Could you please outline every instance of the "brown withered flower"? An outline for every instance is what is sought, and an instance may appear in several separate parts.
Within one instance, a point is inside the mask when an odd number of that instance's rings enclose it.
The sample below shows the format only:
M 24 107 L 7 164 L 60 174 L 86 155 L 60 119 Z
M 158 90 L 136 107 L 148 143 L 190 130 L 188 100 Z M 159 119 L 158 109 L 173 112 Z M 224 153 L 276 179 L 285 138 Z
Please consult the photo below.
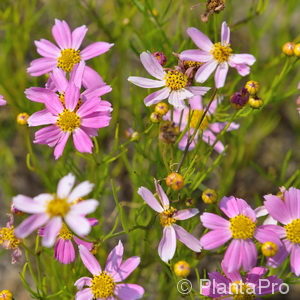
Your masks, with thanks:
M 223 10 L 224 10 L 225 6 L 225 4 L 226 0 L 208 0 L 206 4 L 206 11 L 201 15 L 201 19 L 203 22 L 207 22 L 210 15 L 215 14 L 213 13 L 218 13 Z

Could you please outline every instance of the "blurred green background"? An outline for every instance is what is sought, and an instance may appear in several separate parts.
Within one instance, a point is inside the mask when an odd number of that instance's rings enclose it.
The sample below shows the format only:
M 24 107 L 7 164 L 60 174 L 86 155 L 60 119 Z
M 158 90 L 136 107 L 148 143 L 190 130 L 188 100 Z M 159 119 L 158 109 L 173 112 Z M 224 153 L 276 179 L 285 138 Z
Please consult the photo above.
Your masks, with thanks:
M 207 149 L 201 146 L 196 161 L 189 170 L 192 156 L 186 161 L 183 171 L 187 171 L 192 188 L 175 196 L 182 199 L 192 196 L 199 202 L 202 189 L 208 186 L 216 189 L 220 196 L 233 194 L 258 204 L 265 193 L 276 193 L 280 185 L 300 187 L 300 119 L 296 109 L 297 87 L 300 77 L 299 66 L 295 58 L 286 58 L 281 52 L 282 45 L 288 41 L 300 42 L 299 26 L 300 10 L 299 0 L 251 0 L 245 1 L 227 0 L 225 11 L 210 17 L 208 24 L 199 19 L 205 8 L 205 1 L 159 0 L 74 0 L 70 1 L 54 0 L 0 0 L 0 92 L 8 102 L 7 106 L 0 108 L 0 185 L 1 225 L 5 225 L 5 213 L 9 209 L 12 196 L 21 193 L 32 196 L 45 191 L 55 191 L 57 180 L 69 172 L 74 172 L 79 181 L 87 179 L 96 183 L 94 194 L 101 202 L 101 228 L 95 235 L 110 231 L 117 214 L 128 214 L 124 207 L 138 208 L 142 211 L 131 213 L 127 220 L 136 220 L 136 215 L 144 212 L 146 221 L 152 214 L 141 205 L 141 200 L 136 194 L 137 188 L 142 185 L 153 188 L 152 177 L 162 179 L 172 170 L 172 163 L 178 162 L 181 155 L 180 151 L 172 150 L 172 157 L 168 157 L 171 146 L 160 146 L 157 137 L 157 125 L 152 126 L 147 133 L 143 133 L 150 125 L 149 116 L 153 108 L 145 108 L 143 100 L 149 91 L 131 85 L 126 78 L 131 75 L 148 77 L 139 61 L 139 53 L 146 50 L 164 52 L 168 57 L 168 66 L 178 63 L 172 53 L 195 47 L 186 34 L 186 27 L 193 26 L 208 34 L 212 40 L 218 39 L 221 24 L 225 19 L 232 28 L 231 43 L 235 53 L 252 53 L 257 59 L 250 76 L 243 78 L 237 75 L 235 70 L 230 71 L 226 86 L 221 91 L 225 98 L 217 119 L 228 121 L 234 112 L 229 106 L 229 97 L 243 86 L 249 78 L 260 82 L 262 88 L 260 95 L 265 102 L 264 108 L 256 111 L 246 108 L 240 112 L 237 122 L 242 126 L 237 132 L 226 134 L 222 139 L 228 146 L 227 154 L 218 158 L 215 153 L 209 157 L 204 155 Z M 34 41 L 43 38 L 52 40 L 51 29 L 55 18 L 66 20 L 72 28 L 85 24 L 89 29 L 83 45 L 98 41 L 114 42 L 115 46 L 107 53 L 91 60 L 87 63 L 97 70 L 114 90 L 105 98 L 113 104 L 113 118 L 110 126 L 100 131 L 97 141 L 99 149 L 92 155 L 84 155 L 74 152 L 71 142 L 60 160 L 54 161 L 51 149 L 43 145 L 31 145 L 35 129 L 16 124 L 16 115 L 21 112 L 33 113 L 41 108 L 40 104 L 31 102 L 25 98 L 24 91 L 27 87 L 44 85 L 46 77 L 32 78 L 25 72 L 31 60 L 39 57 L 35 50 Z M 147 291 L 147 299 L 179 299 L 174 283 L 168 283 L 164 273 L 158 275 L 158 271 L 165 267 L 161 264 L 152 264 L 153 259 L 159 260 L 156 253 L 146 253 L 144 248 L 145 261 L 142 265 L 143 270 L 135 276 Z M 17 290 L 16 278 L 18 267 L 9 265 L 9 260 L 6 255 L 1 257 L 0 279 L 1 287 Z M 143 231 L 129 236 L 127 255 L 140 253 L 139 239 L 145 239 Z M 137 142 L 129 142 L 124 132 L 130 128 L 141 133 L 141 139 Z M 122 209 L 115 209 L 111 183 L 115 186 Z M 31 299 L 23 293 L 17 299 Z M 159 232 L 157 238 L 150 246 L 158 244 Z M 211 80 L 204 85 L 212 86 Z M 114 245 L 116 240 L 109 244 Z

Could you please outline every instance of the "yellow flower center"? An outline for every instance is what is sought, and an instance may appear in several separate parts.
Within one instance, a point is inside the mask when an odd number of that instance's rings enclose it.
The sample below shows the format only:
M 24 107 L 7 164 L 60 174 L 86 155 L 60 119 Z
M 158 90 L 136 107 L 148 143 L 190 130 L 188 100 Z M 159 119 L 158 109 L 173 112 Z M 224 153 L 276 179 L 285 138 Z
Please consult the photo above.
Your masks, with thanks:
M 284 226 L 284 227 L 286 231 L 287 239 L 293 243 L 300 243 L 300 219 L 295 219 L 290 223 Z
M 183 63 L 185 68 L 198 67 L 200 67 L 203 63 L 195 61 L 187 60 L 186 59 Z
M 253 237 L 256 228 L 256 224 L 248 217 L 243 215 L 239 215 L 230 219 L 230 229 L 232 233 L 232 237 L 235 239 L 248 239 Z
M 13 299 L 13 294 L 8 290 L 2 290 L 0 293 L 0 299 L 11 300 Z
M 243 281 L 235 281 L 231 283 L 230 288 L 231 292 L 234 294 L 233 299 L 236 300 L 250 300 L 255 299 L 254 288 L 247 284 L 242 282 Z
M 64 223 L 59 233 L 58 237 L 65 240 L 71 240 L 73 236 L 73 235 Z
M 115 287 L 116 284 L 111 276 L 105 272 L 100 273 L 102 274 L 93 277 L 91 284 L 91 288 L 93 295 L 95 299 L 112 297 L 114 293 Z
M 190 118 L 190 127 L 193 128 L 197 128 L 199 125 L 199 123 L 203 116 L 204 112 L 203 110 L 192 110 L 191 113 L 191 115 L 187 117 Z M 204 130 L 208 127 L 210 118 L 207 114 L 203 119 L 199 128 L 202 130 Z
M 222 45 L 219 41 L 219 43 L 215 43 L 211 51 L 211 53 L 214 57 L 216 61 L 217 60 L 220 63 L 227 61 L 232 53 L 232 48 L 231 50 L 230 46 L 226 46 Z
M 160 222 L 162 226 L 169 226 L 176 222 L 176 221 L 177 220 L 172 217 L 173 215 L 177 210 L 175 208 L 171 207 L 165 210 L 161 213 L 160 212 L 159 218 L 160 216 Z
M 69 212 L 71 204 L 66 201 L 68 200 L 65 199 L 55 198 L 49 202 L 47 206 L 47 212 L 50 216 L 51 217 L 61 216 L 62 217 L 66 215 Z
M 75 65 L 81 61 L 80 52 L 80 50 L 70 49 L 63 49 L 62 51 L 61 49 L 61 54 L 59 58 L 57 60 L 57 67 L 60 68 L 65 71 L 68 72 L 72 71 L 72 70 L 74 66 Z
M 59 126 L 62 131 L 67 131 L 72 132 L 80 126 L 81 122 L 80 118 L 76 113 L 76 112 L 68 110 L 69 109 L 64 109 L 63 112 L 58 115 L 58 119 L 57 120 L 56 125 Z
M 172 90 L 179 90 L 187 86 L 188 82 L 188 77 L 180 71 L 172 70 L 173 71 L 168 71 L 165 76 L 165 81 L 166 87 L 168 87 Z
M 14 249 L 18 247 L 18 246 L 21 242 L 20 240 L 16 238 L 14 231 L 14 227 L 13 226 L 11 227 L 4 227 L 0 229 L 0 244 L 2 244 L 4 248 L 9 249 Z

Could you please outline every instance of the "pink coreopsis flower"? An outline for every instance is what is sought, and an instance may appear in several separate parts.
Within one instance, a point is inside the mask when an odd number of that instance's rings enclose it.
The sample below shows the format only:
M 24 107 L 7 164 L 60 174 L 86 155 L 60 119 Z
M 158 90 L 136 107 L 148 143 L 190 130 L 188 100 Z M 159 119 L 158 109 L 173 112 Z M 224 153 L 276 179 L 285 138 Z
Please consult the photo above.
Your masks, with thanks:
M 165 70 L 158 61 L 151 53 L 147 52 L 143 52 L 140 56 L 141 61 L 144 67 L 148 72 L 151 75 L 157 79 L 155 80 L 142 77 L 138 77 L 130 76 L 128 79 L 129 81 L 138 86 L 144 88 L 158 88 L 163 87 L 163 88 L 147 96 L 144 100 L 145 105 L 148 106 L 155 104 L 161 101 L 161 100 L 168 99 L 169 103 L 178 108 L 184 108 L 185 104 L 184 100 L 192 97 L 195 95 L 204 95 L 210 88 L 206 87 L 196 86 L 190 86 L 189 79 L 187 75 L 178 70 Z
M 164 262 L 168 262 L 174 256 L 176 249 L 176 242 L 177 238 L 180 241 L 192 250 L 196 252 L 201 252 L 201 246 L 199 240 L 192 235 L 183 228 L 175 223 L 181 220 L 186 220 L 194 216 L 199 213 L 198 209 L 194 208 L 188 209 L 178 210 L 171 206 L 169 200 L 167 196 L 160 185 L 155 180 L 155 186 L 159 201 L 155 197 L 151 191 L 144 187 L 140 187 L 138 190 L 138 193 L 150 207 L 154 210 L 159 213 L 160 222 L 163 227 L 163 236 L 160 242 L 158 247 L 158 251 L 159 255 Z
M 67 224 L 70 229 L 79 236 L 85 236 L 91 231 L 91 224 L 85 216 L 86 215 L 95 211 L 98 205 L 98 200 L 90 199 L 78 202 L 83 197 L 89 194 L 92 190 L 94 185 L 88 181 L 82 182 L 73 189 L 75 182 L 75 178 L 73 174 L 68 174 L 59 181 L 56 194 L 52 194 L 44 193 L 32 198 L 23 195 L 19 195 L 13 198 L 14 207 L 21 211 L 32 215 L 22 222 L 15 230 L 16 236 L 20 238 L 25 238 L 34 231 L 39 228 L 45 226 L 43 234 L 43 239 L 42 244 L 46 247 L 52 247 L 54 244 L 57 236 L 63 225 L 63 221 Z
M 229 273 L 223 265 L 222 267 L 224 275 L 218 272 L 212 272 L 208 274 L 210 280 L 204 280 L 207 284 L 201 287 L 201 294 L 210 298 L 231 299 L 261 299 L 260 296 L 270 295 L 278 292 L 283 281 L 276 276 L 263 277 L 268 272 L 267 268 L 259 267 L 254 267 L 248 272 L 246 276 L 243 276 L 237 271 Z
M 32 114 L 28 120 L 29 126 L 51 125 L 36 131 L 34 142 L 40 144 L 46 144 L 51 147 L 55 147 L 54 152 L 55 159 L 58 159 L 62 154 L 69 137 L 72 135 L 75 148 L 80 152 L 92 153 L 93 144 L 90 137 L 96 136 L 98 129 L 108 126 L 110 121 L 112 108 L 109 102 L 101 100 L 100 96 L 112 90 L 109 86 L 105 86 L 93 89 L 88 89 L 84 92 L 80 94 L 80 88 L 71 80 L 68 82 L 61 72 L 57 70 L 52 77 L 56 82 L 59 94 L 45 88 L 31 88 L 26 91 L 27 97 L 34 101 L 44 102 L 46 109 Z
M 205 82 L 216 69 L 215 76 L 215 84 L 218 89 L 224 86 L 229 66 L 235 68 L 241 76 L 247 76 L 250 72 L 250 66 L 253 65 L 256 59 L 253 55 L 247 54 L 234 54 L 230 44 L 230 30 L 225 21 L 222 24 L 221 38 L 221 42 L 213 44 L 209 38 L 196 28 L 188 28 L 187 33 L 193 41 L 200 49 L 183 51 L 179 56 L 181 60 L 190 60 L 204 63 L 197 71 L 195 75 L 195 80 L 201 83 Z
M 275 225 L 270 225 L 283 239 L 283 245 L 275 256 L 269 258 L 268 263 L 271 266 L 276 267 L 282 263 L 290 253 L 290 263 L 292 272 L 296 274 L 296 276 L 300 276 L 300 203 L 300 190 L 292 187 L 285 191 L 282 196 L 274 195 L 268 195 L 264 196 L 265 200 L 264 205 L 270 215 L 277 221 L 284 225 L 283 227 Z
M 224 267 L 230 272 L 238 270 L 242 267 L 246 272 L 256 265 L 257 259 L 257 250 L 253 240 L 254 238 L 262 243 L 270 241 L 280 246 L 282 245 L 277 233 L 272 230 L 272 225 L 267 225 L 257 226 L 256 221 L 256 216 L 254 211 L 245 200 L 232 196 L 230 197 L 224 197 L 220 202 L 219 207 L 230 220 L 227 220 L 220 216 L 212 213 L 205 213 L 200 216 L 203 226 L 212 230 L 200 238 L 201 245 L 207 250 L 215 249 L 232 239 L 232 240 L 227 249 L 223 261 Z
M 93 43 L 82 50 L 79 50 L 88 28 L 84 25 L 76 28 L 71 32 L 69 26 L 66 21 L 61 21 L 56 19 L 55 24 L 52 28 L 52 34 L 58 46 L 47 40 L 43 39 L 36 41 L 37 51 L 43 57 L 32 61 L 27 71 L 31 76 L 39 76 L 52 71 L 57 67 L 66 72 L 70 72 L 79 62 L 88 60 L 92 58 L 100 55 L 108 51 L 114 44 L 103 42 L 97 42 Z M 87 66 L 84 71 L 84 76 L 86 82 L 92 77 L 94 79 L 95 71 Z
M 1 94 L 0 96 L 0 106 L 2 106 L 6 105 L 7 101 L 6 103 L 6 99 L 5 101 L 4 98 Z
M 79 253 L 84 264 L 93 276 L 92 278 L 88 277 L 82 277 L 75 282 L 75 285 L 79 291 L 77 293 L 75 299 L 78 300 L 91 300 L 95 299 L 100 300 L 101 299 L 113 300 L 117 299 L 124 300 L 133 300 L 142 298 L 144 291 L 143 287 L 136 284 L 119 283 L 124 280 L 136 269 L 140 262 L 140 258 L 136 256 L 126 259 L 128 260 L 123 261 L 123 254 L 124 250 L 122 242 L 119 241 L 118 245 L 111 251 L 107 259 L 104 271 L 94 256 L 90 253 L 88 249 L 81 245 L 79 247 Z M 83 286 L 89 286 L 86 288 Z
M 183 151 L 187 145 L 189 139 L 193 134 L 198 125 L 204 113 L 205 109 L 203 105 L 201 96 L 195 96 L 189 100 L 189 107 L 185 108 L 182 110 L 175 109 L 172 115 L 169 111 L 164 118 L 168 120 L 172 120 L 179 128 L 181 132 L 189 128 L 177 146 Z M 218 98 L 214 99 L 195 136 L 189 147 L 189 151 L 190 150 L 194 149 L 198 141 L 200 136 L 202 140 L 210 145 L 214 145 L 214 149 L 219 153 L 223 152 L 225 147 L 221 141 L 216 141 L 217 137 L 215 136 L 222 131 L 226 126 L 228 122 L 210 122 L 211 116 L 216 111 L 218 103 Z M 227 129 L 227 131 L 235 130 L 239 128 L 239 125 L 235 123 L 231 123 Z

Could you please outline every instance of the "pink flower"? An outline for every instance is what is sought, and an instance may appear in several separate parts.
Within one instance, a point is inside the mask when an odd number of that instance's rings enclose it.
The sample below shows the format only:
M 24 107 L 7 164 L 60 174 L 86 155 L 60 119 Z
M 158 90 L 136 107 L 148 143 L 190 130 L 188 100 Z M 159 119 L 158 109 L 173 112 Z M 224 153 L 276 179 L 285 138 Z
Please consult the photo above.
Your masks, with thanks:
M 185 104 L 184 100 L 192 97 L 195 95 L 204 95 L 210 88 L 206 87 L 194 86 L 189 85 L 189 77 L 180 71 L 176 70 L 166 70 L 162 67 L 158 61 L 151 53 L 147 52 L 143 52 L 140 56 L 141 61 L 144 67 L 148 72 L 151 75 L 157 79 L 157 80 L 150 79 L 142 77 L 134 77 L 132 76 L 128 78 L 129 81 L 138 86 L 144 88 L 158 88 L 163 87 L 163 88 L 147 96 L 144 100 L 145 105 L 148 106 L 155 104 L 161 101 L 161 100 L 168 99 L 169 103 L 178 108 L 184 108 Z
M 107 259 L 106 265 L 103 271 L 100 265 L 94 256 L 90 253 L 88 249 L 81 245 L 79 247 L 79 253 L 84 264 L 93 276 L 92 278 L 88 277 L 82 277 L 74 283 L 78 290 L 75 300 L 83 300 L 104 299 L 111 300 L 115 299 L 126 300 L 133 300 L 142 298 L 144 291 L 142 287 L 136 284 L 132 284 L 118 283 L 124 280 L 136 269 L 140 262 L 140 258 L 136 256 L 126 259 L 128 260 L 122 261 L 124 249 L 121 241 L 119 241 L 118 245 L 111 251 Z M 86 288 L 83 286 L 89 286 Z
M 277 254 L 273 257 L 269 258 L 268 264 L 273 267 L 279 266 L 286 258 L 290 253 L 290 263 L 292 272 L 296 274 L 296 276 L 300 276 L 300 238 L 299 234 L 300 230 L 300 190 L 292 187 L 285 191 L 282 198 L 276 195 L 268 195 L 264 196 L 265 200 L 264 205 L 271 217 L 272 217 L 277 221 L 284 225 L 283 227 L 275 225 L 271 225 L 274 231 L 278 233 L 283 240 L 283 245 L 279 250 Z
M 88 46 L 82 50 L 79 49 L 87 31 L 88 30 L 85 25 L 76 28 L 71 32 L 69 26 L 66 22 L 55 19 L 55 24 L 52 28 L 52 34 L 58 46 L 47 40 L 43 39 L 36 41 L 37 51 L 43 58 L 36 59 L 31 62 L 30 66 L 27 70 L 30 75 L 35 76 L 39 76 L 52 71 L 57 67 L 66 72 L 70 72 L 79 62 L 88 60 L 92 58 L 100 55 L 108 51 L 113 45 L 105 42 L 96 42 Z M 83 76 L 84 76 L 86 82 L 91 76 L 93 77 L 95 71 L 89 67 L 85 67 Z
M 3 96 L 1 94 L 0 96 L 0 106 L 3 106 L 7 104 L 7 102 L 5 101 Z
M 181 60 L 190 60 L 204 63 L 198 70 L 195 75 L 196 81 L 202 83 L 206 81 L 212 73 L 216 70 L 215 77 L 215 84 L 218 89 L 224 86 L 229 66 L 235 68 L 241 76 L 247 76 L 250 72 L 250 66 L 253 65 L 256 59 L 253 55 L 247 54 L 232 54 L 232 50 L 230 46 L 230 30 L 225 21 L 222 24 L 221 42 L 213 44 L 209 38 L 196 28 L 188 28 L 187 32 L 193 41 L 200 49 L 183 51 L 179 56 Z
M 237 299 L 260 299 L 261 296 L 269 295 L 278 292 L 283 281 L 276 276 L 271 276 L 263 278 L 268 270 L 262 267 L 255 267 L 250 270 L 245 277 L 238 272 L 228 272 L 224 266 L 222 266 L 223 271 L 225 276 L 218 272 L 213 272 L 209 273 L 209 280 L 207 285 L 201 287 L 201 294 L 208 297 L 212 298 Z
M 69 137 L 72 135 L 75 148 L 80 152 L 92 153 L 93 144 L 90 137 L 96 136 L 98 129 L 108 126 L 110 122 L 112 109 L 110 103 L 106 101 L 102 101 L 99 97 L 111 90 L 110 86 L 104 86 L 92 89 L 88 89 L 80 94 L 80 88 L 71 80 L 68 82 L 63 74 L 58 70 L 53 73 L 52 78 L 56 83 L 57 89 L 60 93 L 56 93 L 46 88 L 31 88 L 25 91 L 28 98 L 34 101 L 43 102 L 47 108 L 32 114 L 28 120 L 29 126 L 51 125 L 36 131 L 34 143 L 42 144 L 46 144 L 51 147 L 55 147 L 54 152 L 55 159 L 58 159 L 62 154 Z
M 201 96 L 195 96 L 189 100 L 190 107 L 182 110 L 175 109 L 173 112 L 173 121 L 179 128 L 181 132 L 188 129 L 188 125 L 190 128 L 185 134 L 179 142 L 178 147 L 182 150 L 184 150 L 187 144 L 189 139 L 193 134 L 199 123 L 203 115 L 205 108 L 203 105 Z M 200 137 L 202 138 L 202 140 L 210 145 L 214 145 L 214 149 L 219 153 L 223 152 L 225 147 L 221 141 L 216 141 L 216 134 L 220 133 L 224 129 L 228 122 L 216 122 L 210 123 L 211 115 L 216 111 L 218 103 L 218 97 L 212 103 L 209 109 L 207 114 L 203 120 L 200 127 L 193 140 L 188 150 L 194 149 Z M 239 124 L 233 123 L 227 128 L 226 132 L 227 131 L 235 130 L 239 128 Z M 171 114 L 169 111 L 164 118 L 171 121 Z
M 257 259 L 257 250 L 253 240 L 254 238 L 262 243 L 269 241 L 273 242 L 280 246 L 281 242 L 276 232 L 273 231 L 273 225 L 267 225 L 257 226 L 256 221 L 256 216 L 254 210 L 242 199 L 233 196 L 229 197 L 223 197 L 219 206 L 223 212 L 229 219 L 228 221 L 222 217 L 212 213 L 205 213 L 200 216 L 203 226 L 212 230 L 200 238 L 201 245 L 207 250 L 215 249 L 232 239 L 232 240 L 227 249 L 223 261 L 223 265 L 230 272 L 234 272 L 242 267 L 246 272 L 256 265 Z
M 176 241 L 177 239 L 186 245 L 187 247 L 196 252 L 201 252 L 201 246 L 199 240 L 189 233 L 183 228 L 175 223 L 179 220 L 186 220 L 194 216 L 199 213 L 198 209 L 193 208 L 191 209 L 178 210 L 171 206 L 169 200 L 167 196 L 160 185 L 155 180 L 155 186 L 159 201 L 155 197 L 151 192 L 151 191 L 144 187 L 140 187 L 138 190 L 138 193 L 150 207 L 154 210 L 159 213 L 160 222 L 163 227 L 163 236 L 160 242 L 158 249 L 158 253 L 161 258 L 164 262 L 168 262 L 174 256 L 176 249 Z
M 84 216 L 95 211 L 98 205 L 98 200 L 90 199 L 78 202 L 83 197 L 89 194 L 92 190 L 94 185 L 87 181 L 81 183 L 73 189 L 75 182 L 75 178 L 73 174 L 68 174 L 59 181 L 56 194 L 50 194 L 44 193 L 32 198 L 23 195 L 19 195 L 13 198 L 13 203 L 16 209 L 32 215 L 22 222 L 15 230 L 16 236 L 20 238 L 25 238 L 34 231 L 40 227 L 45 226 L 42 244 L 46 247 L 52 247 L 54 244 L 57 236 L 63 225 L 63 221 L 79 236 L 85 236 L 90 232 L 91 228 L 89 220 Z

